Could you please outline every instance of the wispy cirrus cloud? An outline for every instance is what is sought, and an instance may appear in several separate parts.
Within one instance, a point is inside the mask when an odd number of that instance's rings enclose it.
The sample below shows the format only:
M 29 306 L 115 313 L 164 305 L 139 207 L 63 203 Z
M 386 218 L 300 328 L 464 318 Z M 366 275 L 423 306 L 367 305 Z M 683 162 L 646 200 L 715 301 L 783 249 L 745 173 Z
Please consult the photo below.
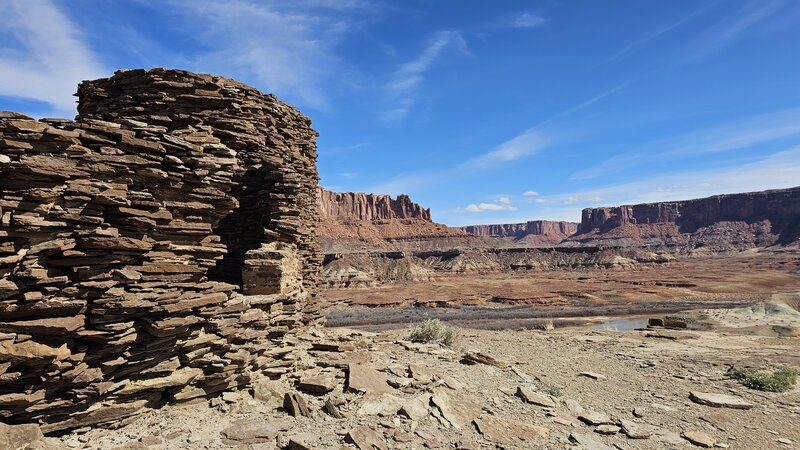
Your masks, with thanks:
M 424 174 L 401 175 L 371 187 L 373 192 L 398 193 L 408 193 L 429 188 L 438 184 L 446 182 L 454 182 L 484 171 L 491 170 L 504 165 L 533 155 L 556 143 L 542 131 L 547 125 L 588 107 L 622 90 L 630 82 L 624 82 L 600 93 L 580 103 L 561 111 L 490 150 L 461 162 L 452 168 Z
M 602 62 L 608 63 L 622 59 L 634 53 L 645 46 L 652 41 L 694 20 L 713 7 L 716 6 L 717 2 L 712 2 L 674 21 L 665 24 L 657 28 L 651 30 L 637 38 L 609 57 Z
M 503 143 L 490 151 L 463 162 L 458 168 L 462 170 L 476 170 L 485 169 L 500 163 L 507 163 L 534 154 L 547 146 L 547 140 L 536 126 L 527 130 L 521 134 Z
M 537 217 L 558 220 L 575 220 L 580 217 L 581 208 L 593 206 L 599 201 L 608 206 L 692 199 L 721 194 L 793 187 L 800 185 L 800 146 L 793 146 L 783 150 L 771 153 L 754 161 L 717 166 L 699 170 L 673 171 L 654 176 L 643 176 L 624 183 L 597 186 L 588 191 L 565 193 L 553 199 L 568 199 L 579 198 L 574 202 L 549 202 L 540 204 L 547 207 L 537 211 Z
M 414 59 L 401 65 L 393 74 L 389 82 L 385 84 L 384 91 L 389 105 L 382 115 L 383 119 L 388 122 L 402 120 L 410 111 L 416 102 L 420 86 L 424 81 L 426 75 L 447 50 L 453 50 L 461 54 L 469 54 L 466 42 L 459 32 L 453 31 L 441 31 L 436 33 L 421 53 Z
M 656 176 L 642 176 L 623 183 L 616 183 L 597 186 L 588 191 L 568 192 L 548 198 L 546 202 L 538 202 L 534 210 L 524 210 L 516 217 L 499 217 L 485 219 L 485 223 L 498 222 L 509 223 L 537 219 L 551 220 L 580 221 L 582 209 L 602 205 L 611 206 L 683 200 L 707 197 L 713 195 L 761 191 L 769 189 L 787 188 L 800 186 L 800 145 L 774 152 L 751 162 L 718 166 L 700 170 L 676 171 L 662 173 Z M 455 214 L 451 222 L 455 225 L 465 225 L 470 223 L 459 219 L 464 214 Z
M 490 151 L 472 158 L 460 164 L 459 169 L 469 171 L 486 169 L 504 163 L 515 161 L 535 154 L 549 146 L 554 144 L 553 140 L 547 136 L 545 130 L 547 125 L 591 106 L 609 97 L 625 88 L 633 80 L 629 80 L 614 86 L 584 101 L 558 112 L 545 120 L 501 144 Z
M 689 158 L 704 154 L 725 152 L 739 150 L 788 138 L 800 137 L 800 108 L 792 108 L 760 115 L 755 117 L 730 123 L 702 129 L 667 141 L 651 143 L 617 155 L 597 165 L 575 172 L 570 178 L 574 180 L 584 180 L 601 176 L 643 164 L 661 163 L 684 158 Z
M 570 205 L 581 202 L 586 203 L 596 203 L 601 202 L 605 199 L 596 195 L 586 194 L 582 194 L 578 195 L 570 195 L 565 197 L 547 198 L 538 198 L 532 199 L 532 203 L 543 204 Z
M 521 30 L 538 28 L 548 23 L 548 20 L 539 14 L 528 11 L 518 11 L 516 12 L 501 15 L 477 27 L 477 30 L 483 31 L 501 29 L 517 29 Z
M 412 175 L 403 174 L 382 182 L 366 187 L 363 191 L 379 194 L 388 194 L 392 195 L 407 194 L 412 195 L 417 192 L 435 185 L 442 180 L 442 173 L 419 173 Z
M 691 49 L 681 62 L 692 62 L 704 59 L 726 47 L 738 39 L 746 32 L 762 21 L 771 17 L 789 2 L 785 0 L 751 0 L 722 19 L 716 24 L 700 35 L 691 45 Z
M 51 106 L 48 115 L 72 117 L 76 111 L 75 100 L 72 95 L 80 81 L 110 75 L 98 58 L 89 47 L 82 31 L 55 3 L 47 0 L 7 0 L 0 3 L 0 33 L 4 34 L 3 47 L 0 51 L 0 95 L 44 102 Z
M 297 100 L 308 106 L 319 109 L 328 108 L 331 86 L 341 86 L 347 83 L 339 74 L 348 72 L 346 65 L 337 55 L 335 48 L 344 38 L 357 29 L 359 15 L 370 14 L 371 3 L 360 1 L 335 2 L 323 0 L 307 0 L 295 2 L 233 0 L 224 2 L 200 0 L 171 0 L 170 5 L 205 51 L 194 56 L 190 63 L 194 71 L 222 73 L 245 80 L 260 87 L 264 90 Z M 162 8 L 160 3 L 153 8 Z
M 510 22 L 510 26 L 517 28 L 535 28 L 543 25 L 547 22 L 544 18 L 536 14 L 525 11 L 515 16 Z

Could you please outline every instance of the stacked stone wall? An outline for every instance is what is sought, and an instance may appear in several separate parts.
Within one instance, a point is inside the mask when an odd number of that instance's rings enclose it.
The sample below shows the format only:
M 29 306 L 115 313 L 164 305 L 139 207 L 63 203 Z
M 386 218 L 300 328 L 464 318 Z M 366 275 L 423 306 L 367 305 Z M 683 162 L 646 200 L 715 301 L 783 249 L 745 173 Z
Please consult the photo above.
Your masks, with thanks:
M 230 79 L 175 70 L 122 70 L 110 78 L 81 83 L 77 120 L 35 120 L 17 113 L 0 113 L 0 420 L 10 423 L 39 422 L 45 432 L 116 420 L 146 406 L 193 399 L 248 385 L 255 374 L 277 377 L 292 369 L 294 333 L 319 316 L 314 298 L 319 262 L 315 240 L 317 172 L 314 132 L 309 119 L 278 99 Z

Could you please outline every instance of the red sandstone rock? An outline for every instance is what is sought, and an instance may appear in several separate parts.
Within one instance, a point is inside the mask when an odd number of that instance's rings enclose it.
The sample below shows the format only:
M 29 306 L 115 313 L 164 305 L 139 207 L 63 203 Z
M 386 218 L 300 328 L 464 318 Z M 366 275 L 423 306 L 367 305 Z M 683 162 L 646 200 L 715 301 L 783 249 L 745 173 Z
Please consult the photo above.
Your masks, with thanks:
M 408 195 L 400 195 L 394 199 L 387 195 L 381 195 L 347 192 L 343 193 L 333 192 L 320 187 L 318 195 L 318 208 L 320 220 L 332 219 L 340 222 L 363 221 L 377 221 L 399 219 L 415 219 L 427 221 L 431 221 L 430 209 L 425 209 L 418 204 L 411 201 Z
M 394 199 L 387 195 L 380 195 L 357 193 L 339 193 L 320 188 L 317 197 L 318 225 L 318 239 L 326 251 L 333 249 L 339 250 L 356 249 L 365 246 L 386 249 L 392 248 L 391 242 L 396 240 L 431 239 L 467 236 L 462 230 L 451 228 L 431 221 L 430 209 L 426 209 L 414 202 L 406 195 L 401 195 Z
M 719 195 L 701 199 L 584 209 L 577 236 L 570 237 L 569 241 L 627 245 L 664 245 L 681 248 L 705 247 L 712 250 L 744 249 L 796 242 L 800 239 L 800 186 L 795 188 L 736 194 Z

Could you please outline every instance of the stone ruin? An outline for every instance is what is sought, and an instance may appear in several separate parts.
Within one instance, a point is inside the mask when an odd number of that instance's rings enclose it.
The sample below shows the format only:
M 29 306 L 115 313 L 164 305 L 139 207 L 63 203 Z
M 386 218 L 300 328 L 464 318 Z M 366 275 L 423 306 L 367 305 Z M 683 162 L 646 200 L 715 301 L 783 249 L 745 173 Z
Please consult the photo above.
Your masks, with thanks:
M 254 376 L 278 377 L 292 369 L 297 330 L 320 318 L 314 299 L 319 260 L 315 239 L 317 176 L 315 138 L 310 120 L 285 103 L 231 79 L 176 70 L 121 70 L 110 78 L 84 82 L 78 88 L 78 115 L 75 121 L 56 119 L 35 120 L 18 113 L 0 112 L 0 421 L 8 423 L 39 423 L 45 433 L 114 420 L 165 402 L 185 401 L 248 386 Z

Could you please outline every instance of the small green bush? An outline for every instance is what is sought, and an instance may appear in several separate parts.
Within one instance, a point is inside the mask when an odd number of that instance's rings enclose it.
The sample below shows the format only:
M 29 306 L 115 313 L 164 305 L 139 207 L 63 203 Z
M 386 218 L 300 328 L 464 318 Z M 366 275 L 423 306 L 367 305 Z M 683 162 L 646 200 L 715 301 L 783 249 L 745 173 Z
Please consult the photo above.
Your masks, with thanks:
M 437 344 L 442 344 L 450 347 L 455 341 L 458 335 L 458 329 L 447 325 L 438 319 L 427 319 L 416 326 L 409 335 L 409 339 L 414 342 L 419 342 Z
M 541 387 L 542 391 L 554 397 L 560 397 L 564 394 L 563 393 L 560 387 L 554 384 L 550 383 L 543 383 Z
M 752 389 L 771 392 L 785 392 L 792 389 L 796 382 L 798 373 L 793 369 L 782 367 L 772 372 L 765 372 L 747 368 L 743 369 L 739 369 L 732 367 L 728 373 L 730 377 L 742 383 L 743 385 Z

